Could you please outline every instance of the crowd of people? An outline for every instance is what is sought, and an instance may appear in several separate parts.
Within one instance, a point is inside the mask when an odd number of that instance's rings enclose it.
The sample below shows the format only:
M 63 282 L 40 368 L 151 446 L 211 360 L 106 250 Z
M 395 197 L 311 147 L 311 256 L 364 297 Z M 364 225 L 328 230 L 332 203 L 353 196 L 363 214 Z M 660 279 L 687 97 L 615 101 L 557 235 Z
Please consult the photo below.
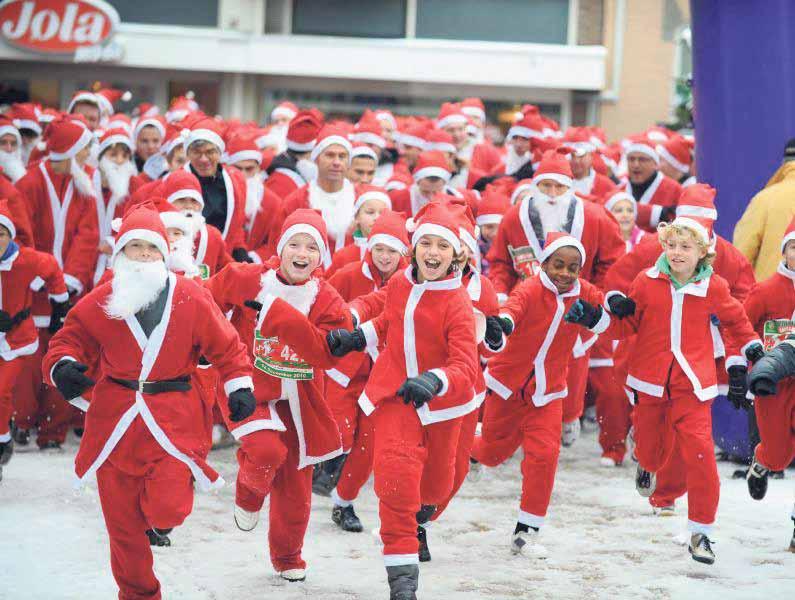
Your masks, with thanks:
M 71 431 L 81 439 L 74 468 L 81 483 L 95 478 L 110 541 L 111 567 L 122 598 L 161 598 L 150 546 L 165 546 L 192 510 L 194 488 L 210 490 L 225 484 L 211 465 L 213 445 L 237 444 L 234 522 L 243 532 L 255 530 L 268 495 L 270 559 L 286 581 L 305 580 L 304 544 L 313 492 L 333 498 L 332 521 L 344 532 L 364 531 L 354 504 L 372 474 L 390 599 L 416 599 L 420 562 L 431 560 L 428 524 L 440 518 L 466 479 L 521 452 L 522 486 L 515 529 L 506 536 L 507 551 L 533 559 L 547 555 L 539 537 L 551 500 L 561 446 L 574 445 L 583 426 L 598 428 L 603 469 L 636 461 L 635 487 L 660 517 L 675 514 L 677 499 L 688 493 L 689 553 L 699 563 L 713 564 L 712 534 L 721 490 L 712 438 L 711 405 L 720 394 L 739 410 L 756 411 L 761 438 L 746 479 L 752 498 L 763 499 L 770 472 L 784 469 L 795 457 L 795 392 L 771 349 L 784 338 L 795 317 L 795 221 L 775 241 L 773 271 L 757 283 L 747 256 L 712 230 L 718 214 L 715 189 L 695 180 L 692 139 L 657 125 L 611 144 L 599 127 L 560 127 L 531 104 L 518 111 L 503 140 L 488 139 L 485 107 L 478 97 L 443 103 L 434 118 L 367 109 L 355 123 L 283 102 L 274 109 L 267 126 L 204 114 L 192 96 L 175 97 L 165 114 L 145 102 L 130 115 L 113 111 L 121 91 L 104 89 L 77 92 L 64 110 L 14 103 L 0 118 L 0 470 L 16 448 L 33 445 L 58 452 Z M 749 367 L 761 360 L 766 370 L 748 386 Z M 4 486 L 26 476 L 11 468 Z

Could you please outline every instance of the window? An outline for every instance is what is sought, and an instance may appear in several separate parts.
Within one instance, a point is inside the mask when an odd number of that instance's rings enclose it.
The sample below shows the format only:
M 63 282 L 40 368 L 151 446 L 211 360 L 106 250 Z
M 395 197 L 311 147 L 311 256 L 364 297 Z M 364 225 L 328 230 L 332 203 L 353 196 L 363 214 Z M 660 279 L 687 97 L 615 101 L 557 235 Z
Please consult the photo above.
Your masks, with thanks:
M 416 38 L 426 38 L 543 43 L 567 44 L 569 0 L 417 0 Z
M 292 29 L 293 34 L 387 38 L 400 38 L 405 36 L 406 0 L 293 0 Z
M 123 23 L 128 22 L 133 23 L 211 27 L 218 27 L 218 0 L 169 0 L 165 2 L 150 2 L 138 0 L 108 0 L 117 10 Z

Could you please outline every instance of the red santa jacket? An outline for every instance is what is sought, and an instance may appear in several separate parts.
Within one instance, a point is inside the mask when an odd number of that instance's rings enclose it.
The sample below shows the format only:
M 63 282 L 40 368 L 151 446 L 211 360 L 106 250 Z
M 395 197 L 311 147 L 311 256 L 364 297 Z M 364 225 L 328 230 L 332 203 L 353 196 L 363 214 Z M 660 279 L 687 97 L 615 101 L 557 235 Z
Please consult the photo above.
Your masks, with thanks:
M 529 391 L 535 406 L 543 406 L 554 400 L 566 397 L 568 393 L 566 382 L 569 364 L 576 343 L 583 330 L 581 326 L 568 323 L 562 318 L 579 297 L 593 305 L 602 305 L 604 295 L 594 286 L 580 278 L 569 292 L 561 294 L 543 270 L 538 275 L 524 281 L 516 287 L 501 310 L 500 316 L 507 317 L 515 324 L 515 328 L 502 351 L 490 359 L 485 376 L 487 386 L 505 400 L 522 389 Z M 611 323 L 608 313 L 604 311 L 601 318 L 591 331 L 595 334 L 603 333 Z
M 795 271 L 789 270 L 783 262 L 778 265 L 776 273 L 767 279 L 755 285 L 745 301 L 744 306 L 747 315 L 752 325 L 759 335 L 763 334 L 764 325 L 766 321 L 780 319 L 795 320 Z
M 408 217 L 413 217 L 428 201 L 421 197 L 415 183 L 407 188 L 401 189 L 395 189 L 389 192 L 392 208 L 395 212 L 401 212 Z M 476 190 L 460 189 L 447 186 L 443 189 L 443 193 L 465 200 L 476 217 L 477 210 L 480 198 L 479 194 Z
M 288 285 L 278 277 L 278 257 L 265 264 L 231 263 L 207 283 L 217 303 L 226 312 L 234 308 L 231 321 L 246 345 L 247 354 L 254 364 L 255 394 L 259 405 L 252 416 L 238 423 L 227 423 L 236 439 L 258 430 L 286 430 L 275 408 L 276 402 L 283 400 L 288 402 L 299 440 L 299 469 L 329 459 L 342 453 L 340 432 L 324 397 L 324 370 L 333 367 L 337 360 L 329 352 L 325 338 L 329 330 L 350 327 L 350 318 L 339 295 L 325 280 L 313 278 L 301 286 Z M 244 306 L 245 301 L 254 299 L 264 304 L 259 316 L 250 308 Z
M 220 232 L 216 228 L 204 224 L 199 230 L 194 240 L 194 245 L 193 254 L 195 264 L 199 267 L 201 279 L 205 279 L 217 273 L 233 260 L 228 251 Z
M 283 200 L 298 189 L 306 185 L 307 181 L 296 171 L 283 167 L 275 168 L 269 175 L 264 184 L 265 189 L 270 191 Z
M 540 269 L 537 259 L 541 254 L 545 232 L 541 232 L 540 217 L 531 218 L 532 196 L 527 196 L 518 204 L 510 208 L 503 219 L 486 258 L 489 262 L 489 276 L 499 297 L 508 295 L 517 283 Z M 600 287 L 608 268 L 625 253 L 625 244 L 620 235 L 618 226 L 614 218 L 601 206 L 573 196 L 573 216 L 568 232 L 582 243 L 586 252 L 585 263 L 581 273 L 582 278 Z
M 162 187 L 164 178 L 146 182 L 138 187 L 137 189 L 133 190 L 131 184 L 130 195 L 130 200 L 131 204 L 138 204 L 154 196 L 162 196 Z
M 608 177 L 591 169 L 590 175 L 585 180 L 586 189 L 577 189 L 579 194 L 593 196 L 600 201 L 604 202 L 610 194 L 614 192 L 617 188 L 616 184 Z
M 9 206 L 16 230 L 16 236 L 15 240 L 19 245 L 34 247 L 34 239 L 28 214 L 27 201 L 22 194 L 3 173 L 0 167 L 0 198 L 7 198 Z
M 282 198 L 265 186 L 263 189 L 263 194 L 259 208 L 256 214 L 251 228 L 248 234 L 247 245 L 251 258 L 256 262 L 265 262 L 269 259 L 271 255 L 267 254 L 270 248 L 270 235 L 273 228 L 273 222 L 280 214 L 282 207 Z
M 220 311 L 209 292 L 198 283 L 170 273 L 167 299 L 161 322 L 147 339 L 135 316 L 123 320 L 110 318 L 103 312 L 112 288 L 111 282 L 100 285 L 79 301 L 66 318 L 64 326 L 52 339 L 43 361 L 44 380 L 52 386 L 52 369 L 60 360 L 68 358 L 87 364 L 99 355 L 101 375 L 93 389 L 93 397 L 85 417 L 85 429 L 75 463 L 76 472 L 81 481 L 89 479 L 104 462 L 135 419 L 140 418 L 163 450 L 188 466 L 199 487 L 203 490 L 223 486 L 223 480 L 204 460 L 210 444 L 205 427 L 205 408 L 196 390 L 150 395 L 127 389 L 114 382 L 109 378 L 154 381 L 165 380 L 193 374 L 200 357 L 205 356 L 218 371 L 226 394 L 238 389 L 252 387 L 251 367 L 244 348 L 235 330 Z M 125 458 L 116 453 L 110 459 L 123 466 Z
M 70 175 L 58 176 L 51 171 L 49 159 L 39 163 L 17 182 L 17 187 L 28 202 L 28 215 L 35 234 L 35 248 L 40 251 L 53 254 L 62 270 L 68 287 L 80 293 L 92 284 L 99 240 L 96 205 L 93 196 L 82 194 L 78 192 Z M 34 306 L 34 320 L 39 328 L 49 325 L 49 304 L 43 296 Z
M 385 301 L 382 313 L 361 326 L 370 348 L 377 348 L 381 342 L 385 343 L 384 351 L 379 353 L 366 387 L 359 401 L 360 407 L 369 416 L 381 402 L 395 397 L 399 388 L 407 378 L 430 370 L 441 379 L 443 386 L 439 394 L 416 411 L 423 426 L 463 416 L 476 408 L 479 403 L 474 393 L 478 364 L 475 324 L 472 304 L 459 276 L 451 276 L 443 280 L 418 283 L 414 281 L 411 266 L 394 275 L 385 288 Z
M 61 270 L 53 256 L 27 247 L 20 247 L 18 251 L 0 263 L 0 309 L 13 316 L 26 309 L 30 309 L 33 302 L 33 293 L 46 288 L 49 299 L 59 302 L 68 301 L 68 294 Z M 17 357 L 33 354 L 38 349 L 39 339 L 32 317 L 29 316 L 7 333 L 0 332 L 0 358 L 9 361 Z
M 146 173 L 142 172 L 136 175 L 135 175 L 130 178 L 130 182 L 129 193 L 133 194 L 146 184 L 151 183 L 153 180 Z
M 344 267 L 350 264 L 359 262 L 364 260 L 367 255 L 367 238 L 363 237 L 356 237 L 342 249 L 334 254 L 330 266 L 325 272 L 325 277 L 330 280 L 332 276 Z
M 746 363 L 744 352 L 750 344 L 759 341 L 740 302 L 732 297 L 727 282 L 715 273 L 702 280 L 686 284 L 677 290 L 668 277 L 655 266 L 638 275 L 630 287 L 629 295 L 636 303 L 635 314 L 618 322 L 611 332 L 617 332 L 619 337 L 635 334 L 634 350 L 629 357 L 627 384 L 629 388 L 657 397 L 663 396 L 671 365 L 676 361 L 690 380 L 695 395 L 701 400 L 709 400 L 718 395 L 718 387 L 712 326 L 713 315 L 719 320 L 721 333 L 726 340 L 726 367 Z
M 653 231 L 659 222 L 662 208 L 670 206 L 675 207 L 678 202 L 682 189 L 679 183 L 658 171 L 650 186 L 637 201 L 637 225 L 648 231 Z M 627 191 L 634 196 L 631 182 L 629 182 Z
M 499 309 L 499 304 L 496 293 L 490 280 L 471 268 L 462 276 L 462 282 L 466 289 L 474 308 L 486 317 L 498 315 Z M 474 388 L 478 406 L 485 398 L 486 384 L 482 368 L 478 368 Z M 495 354 L 483 341 L 479 341 L 478 348 L 482 362 L 488 359 Z

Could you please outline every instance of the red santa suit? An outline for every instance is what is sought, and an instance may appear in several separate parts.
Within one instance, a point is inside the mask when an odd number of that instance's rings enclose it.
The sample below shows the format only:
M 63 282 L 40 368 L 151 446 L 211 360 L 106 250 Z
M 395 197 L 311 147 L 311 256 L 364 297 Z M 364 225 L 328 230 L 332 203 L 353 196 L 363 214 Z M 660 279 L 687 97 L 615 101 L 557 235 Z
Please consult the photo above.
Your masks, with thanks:
M 152 528 L 167 529 L 181 524 L 191 511 L 194 484 L 204 490 L 221 487 L 224 481 L 205 461 L 210 445 L 204 422 L 210 417 L 195 391 L 168 391 L 158 394 L 128 389 L 117 380 L 163 381 L 192 376 L 200 356 L 205 356 L 219 369 L 227 395 L 238 389 L 252 387 L 250 366 L 238 336 L 202 285 L 169 273 L 166 301 L 160 322 L 147 338 L 135 315 L 124 319 L 109 318 L 104 309 L 112 291 L 112 282 L 95 288 L 72 309 L 62 330 L 53 337 L 43 365 L 48 382 L 54 385 L 51 372 L 63 360 L 76 360 L 88 365 L 95 356 L 101 357 L 101 371 L 85 421 L 85 430 L 75 462 L 75 471 L 81 483 L 95 476 L 111 545 L 111 565 L 122 598 L 161 598 L 160 585 L 152 570 L 153 557 L 145 530 Z M 116 248 L 117 253 L 130 240 L 143 238 L 157 245 L 164 257 L 168 255 L 165 231 L 156 212 L 140 208 L 125 218 Z
M 11 182 L 5 175 L 0 166 L 0 198 L 5 198 L 8 202 L 10 212 L 17 226 L 17 244 L 34 247 L 34 239 L 28 215 L 27 201 L 22 194 Z
M 636 200 L 638 204 L 638 213 L 637 222 L 638 226 L 648 231 L 653 231 L 659 223 L 663 207 L 676 207 L 682 191 L 681 185 L 658 170 L 653 178 L 642 187 L 633 184 L 630 180 L 627 184 L 627 190 Z M 656 149 L 656 144 L 644 135 L 630 137 L 630 142 L 625 151 L 627 156 L 632 153 L 637 153 L 646 156 L 659 165 L 659 156 Z
M 553 487 L 561 439 L 562 401 L 568 393 L 567 370 L 582 327 L 563 321 L 564 315 L 579 298 L 595 306 L 601 305 L 604 296 L 596 287 L 581 279 L 577 280 L 571 290 L 561 293 L 543 271 L 519 285 L 502 308 L 500 316 L 509 319 L 516 325 L 506 348 L 490 360 L 485 376 L 486 384 L 492 392 L 486 399 L 481 437 L 475 440 L 471 456 L 488 466 L 497 466 L 509 458 L 521 446 L 524 452 L 522 464 L 523 483 L 518 522 L 538 530 L 544 522 Z M 570 236 L 552 233 L 540 257 L 544 260 L 561 247 L 572 246 L 579 250 L 583 264 L 587 259 L 587 251 L 579 241 Z M 598 335 L 606 330 L 610 322 L 608 314 L 604 311 L 591 332 Z
M 232 435 L 242 443 L 238 453 L 239 472 L 237 480 L 236 505 L 251 514 L 260 510 L 267 495 L 271 496 L 269 541 L 271 562 L 278 572 L 306 568 L 301 552 L 310 512 L 312 465 L 342 454 L 339 430 L 323 395 L 324 370 L 332 368 L 336 360 L 329 353 L 325 338 L 328 331 L 351 323 L 343 301 L 327 282 L 313 277 L 301 285 L 288 285 L 279 274 L 279 259 L 275 257 L 266 264 L 231 264 L 210 280 L 208 286 L 224 311 L 234 308 L 232 323 L 246 344 L 254 365 L 255 393 L 258 403 L 255 413 L 245 421 L 226 423 Z M 321 220 L 314 211 L 299 210 L 288 218 L 278 246 L 279 252 L 295 233 L 308 233 L 323 246 L 325 238 Z M 259 315 L 243 303 L 255 299 L 263 305 Z
M 314 149 L 322 123 L 322 118 L 316 110 L 311 109 L 298 111 L 290 121 L 287 132 L 286 141 L 286 147 L 294 154 L 284 153 L 276 156 L 268 169 L 268 177 L 264 184 L 265 188 L 283 200 L 294 192 L 308 183 L 307 177 L 301 174 L 302 167 L 294 155 L 310 152 Z M 279 229 L 275 232 L 278 236 Z
M 249 256 L 256 262 L 263 262 L 271 257 L 266 255 L 271 245 L 269 239 L 274 220 L 279 216 L 282 210 L 282 198 L 265 186 L 263 192 L 259 209 L 253 217 L 251 227 L 248 233 L 247 246 L 249 250 Z

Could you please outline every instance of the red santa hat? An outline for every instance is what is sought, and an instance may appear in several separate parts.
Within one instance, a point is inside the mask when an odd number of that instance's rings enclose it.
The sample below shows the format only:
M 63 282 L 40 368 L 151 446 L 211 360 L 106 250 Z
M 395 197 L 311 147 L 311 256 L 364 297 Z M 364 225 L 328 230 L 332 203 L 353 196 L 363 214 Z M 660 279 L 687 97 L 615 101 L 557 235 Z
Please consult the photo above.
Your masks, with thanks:
M 439 151 L 451 154 L 455 154 L 457 150 L 454 144 L 452 136 L 442 129 L 433 129 L 427 132 L 426 136 L 425 151 Z
M 326 255 L 328 244 L 327 231 L 326 226 L 321 214 L 315 210 L 307 208 L 302 208 L 294 211 L 285 219 L 277 245 L 277 255 L 281 256 L 283 249 L 290 239 L 294 236 L 301 233 L 310 235 L 313 238 L 319 249 L 321 258 Z
M 392 112 L 386 109 L 379 109 L 374 111 L 373 115 L 379 122 L 384 123 L 391 129 L 397 129 L 398 124 Z
M 458 231 L 460 240 L 467 246 L 475 257 L 479 257 L 479 245 L 477 239 L 479 235 L 479 229 L 476 224 L 471 208 L 465 200 L 450 195 L 440 194 L 435 201 L 443 204 L 456 221 L 458 225 Z
M 8 200 L 3 198 L 4 199 L 0 199 L 0 226 L 4 227 L 8 230 L 12 241 L 16 235 L 16 229 L 12 217 L 11 211 L 8 204 Z
M 352 151 L 352 146 L 343 129 L 334 125 L 328 124 L 321 129 L 318 135 L 317 142 L 311 153 L 311 160 L 315 161 L 327 148 L 333 145 L 340 145 L 348 152 L 349 161 Z
M 595 126 L 589 126 L 584 128 L 591 134 L 589 140 L 595 148 L 601 148 L 607 145 L 607 138 L 606 133 L 603 128 Z
M 795 239 L 795 217 L 793 217 L 788 226 L 786 230 L 783 238 L 781 244 L 781 252 L 783 253 L 788 242 Z M 1 217 L 0 218 L 0 224 L 4 224 Z M 4 214 L 0 209 L 0 215 Z M 0 201 L 1 203 L 6 201 Z
M 199 141 L 212 143 L 217 147 L 220 153 L 225 152 L 225 143 L 223 139 L 223 124 L 218 120 L 211 118 L 203 118 L 195 123 L 190 129 L 186 143 L 186 148 L 195 142 Z
M 674 135 L 666 141 L 656 146 L 656 151 L 659 157 L 663 159 L 671 165 L 675 169 L 684 174 L 689 173 L 692 162 L 691 145 L 687 139 L 678 135 Z
M 7 135 L 11 135 L 15 137 L 18 144 L 22 143 L 21 135 L 18 129 L 15 125 L 13 121 L 9 119 L 7 115 L 0 115 L 0 137 Z
M 183 214 L 164 199 L 160 197 L 154 197 L 149 199 L 156 205 L 159 212 L 161 221 L 166 229 L 172 228 L 179 229 L 185 236 L 193 236 L 193 222 L 191 218 Z
M 10 118 L 17 129 L 29 129 L 33 131 L 38 135 L 42 135 L 42 128 L 39 123 L 40 113 L 34 104 L 30 103 L 13 103 L 5 115 Z
M 442 152 L 433 150 L 420 153 L 413 171 L 412 175 L 415 182 L 428 177 L 437 177 L 442 179 L 447 183 L 450 179 L 452 174 L 449 165 L 448 160 Z
M 95 95 L 97 99 L 100 110 L 107 115 L 112 115 L 115 111 L 113 105 L 120 101 L 128 101 L 133 97 L 129 90 L 124 91 L 111 88 L 104 88 L 97 91 Z
M 379 216 L 374 223 L 367 241 L 367 249 L 371 251 L 376 244 L 383 244 L 403 254 L 407 254 L 409 243 L 408 234 L 406 228 L 406 220 L 402 213 L 397 212 L 390 210 L 385 210 Z
M 93 141 L 94 137 L 91 131 L 80 120 L 63 117 L 49 124 L 46 141 L 50 159 L 56 161 L 71 159 L 79 152 Z
M 385 204 L 387 208 L 391 210 L 392 206 L 391 200 L 385 189 L 383 187 L 366 184 L 358 184 L 356 187 L 356 199 L 354 205 L 354 215 L 361 208 L 364 203 L 370 200 L 376 200 Z
M 484 122 L 486 121 L 485 105 L 481 99 L 476 97 L 471 97 L 469 98 L 465 98 L 461 103 L 461 111 L 468 116 L 477 118 Z
M 185 95 L 174 98 L 171 103 L 165 117 L 168 122 L 173 122 L 180 121 L 193 112 L 198 111 L 199 107 L 194 98 L 194 94 L 192 91 L 188 91 Z
M 100 157 L 107 149 L 116 144 L 124 144 L 132 154 L 134 147 L 132 139 L 130 137 L 128 132 L 120 128 L 115 128 L 106 130 L 100 139 L 99 150 Z
M 114 245 L 112 260 L 121 252 L 126 244 L 133 240 L 139 239 L 150 243 L 157 247 L 164 259 L 169 255 L 169 248 L 168 239 L 165 227 L 155 206 L 152 202 L 147 201 L 130 209 L 123 217 L 120 229 Z
M 573 176 L 568 156 L 572 150 L 565 147 L 562 147 L 545 152 L 532 180 L 535 185 L 542 180 L 552 180 L 571 188 L 573 184 Z
M 192 172 L 183 169 L 179 169 L 168 174 L 164 181 L 163 194 L 166 202 L 170 204 L 180 198 L 191 198 L 197 201 L 203 208 L 204 202 L 200 183 L 198 179 Z
M 123 129 L 128 135 L 132 136 L 133 130 L 131 117 L 123 113 L 115 113 L 110 119 L 106 125 L 106 129 Z
M 77 104 L 82 103 L 87 103 L 95 105 L 98 109 L 102 110 L 100 105 L 100 101 L 95 93 L 87 90 L 78 90 L 73 95 L 67 107 L 67 113 L 71 113 Z
M 356 142 L 374 145 L 380 148 L 386 148 L 387 143 L 382 134 L 382 129 L 380 123 L 375 120 L 367 120 L 361 119 L 356 125 L 350 138 L 352 142 Z
M 461 105 L 457 103 L 444 102 L 441 106 L 436 122 L 436 127 L 442 129 L 451 125 L 466 125 L 468 121 L 466 114 L 461 109 Z
M 673 131 L 664 127 L 656 126 L 652 126 L 647 129 L 645 133 L 646 137 L 653 142 L 663 143 L 668 140 L 671 136 L 676 134 Z
M 571 148 L 576 156 L 581 156 L 593 152 L 595 147 L 592 141 L 592 134 L 588 127 L 569 127 L 566 131 L 562 139 L 563 144 Z
M 455 216 L 446 205 L 440 202 L 434 201 L 423 206 L 414 218 L 407 221 L 407 230 L 412 233 L 412 247 L 415 247 L 421 238 L 426 235 L 434 235 L 442 238 L 452 245 L 457 255 L 461 252 L 461 245 L 458 222 Z
M 503 191 L 498 186 L 489 185 L 484 191 L 478 206 L 476 224 L 480 226 L 500 223 L 511 205 L 509 199 Z
M 61 113 L 55 109 L 47 107 L 42 110 L 38 116 L 38 120 L 39 124 L 48 124 L 59 117 Z M 41 128 L 36 130 L 40 135 L 41 131 Z
M 514 137 L 522 137 L 530 139 L 544 137 L 544 123 L 540 115 L 531 112 L 527 114 L 523 114 L 521 119 L 517 121 L 510 127 L 505 140 L 510 140 Z
M 643 134 L 639 135 L 630 136 L 625 147 L 625 153 L 627 156 L 632 153 L 639 153 L 647 156 L 653 160 L 655 164 L 659 164 L 659 156 L 656 150 L 656 144 Z
M 695 216 L 677 216 L 670 225 L 673 226 L 679 226 L 687 228 L 695 233 L 704 245 L 709 246 L 712 244 L 714 219 Z M 663 222 L 659 224 L 658 228 L 661 229 L 669 225 Z
M 397 141 L 404 146 L 416 147 L 422 150 L 427 149 L 426 146 L 427 145 L 426 138 L 428 131 L 428 125 L 424 123 L 414 123 L 409 125 L 402 131 L 397 133 L 396 140 Z
M 585 249 L 581 242 L 566 232 L 553 231 L 547 234 L 545 243 L 539 259 L 543 263 L 556 251 L 561 248 L 569 246 L 576 248 L 579 252 L 581 257 L 580 264 L 581 268 L 585 264 L 586 256 Z
M 155 116 L 160 114 L 159 107 L 152 103 L 146 102 L 141 103 L 134 109 L 133 114 L 138 116 L 141 119 L 150 117 Z
M 161 144 L 160 151 L 166 156 L 169 154 L 178 146 L 184 145 L 186 139 L 189 132 L 189 130 L 178 127 L 172 124 L 168 124 L 164 138 Z
M 315 147 L 317 138 L 322 126 L 322 122 L 318 117 L 316 111 L 306 110 L 302 110 L 292 118 L 288 128 L 286 143 L 289 150 L 300 153 L 312 151 Z
M 699 183 L 684 188 L 680 196 L 676 209 L 676 217 L 696 217 L 713 221 L 717 220 L 718 216 L 714 201 L 718 190 L 707 184 Z
M 604 205 L 606 210 L 611 211 L 616 204 L 621 201 L 630 201 L 634 212 L 637 216 L 637 203 L 633 196 L 624 190 L 623 189 L 617 191 L 608 197 Z
M 369 146 L 364 143 L 359 142 L 352 145 L 351 159 L 359 157 L 366 157 L 371 159 L 377 163 L 378 162 L 378 158 L 375 152 Z
M 224 160 L 225 163 L 234 165 L 245 160 L 255 160 L 259 164 L 262 159 L 262 153 L 257 145 L 253 135 L 244 133 L 241 133 L 234 136 L 229 140 L 226 150 L 227 153 Z
M 271 113 L 270 118 L 273 121 L 279 118 L 286 117 L 291 120 L 298 114 L 299 110 L 297 106 L 293 103 L 288 101 L 283 101 L 274 108 Z
M 164 118 L 158 115 L 154 115 L 152 116 L 142 117 L 136 122 L 133 134 L 134 139 L 137 139 L 144 127 L 150 126 L 155 128 L 159 133 L 162 139 L 166 137 L 167 124 Z
M 512 191 L 510 198 L 510 202 L 512 205 L 517 202 L 521 194 L 527 191 L 533 191 L 535 188 L 533 179 L 524 179 L 519 181 Z

